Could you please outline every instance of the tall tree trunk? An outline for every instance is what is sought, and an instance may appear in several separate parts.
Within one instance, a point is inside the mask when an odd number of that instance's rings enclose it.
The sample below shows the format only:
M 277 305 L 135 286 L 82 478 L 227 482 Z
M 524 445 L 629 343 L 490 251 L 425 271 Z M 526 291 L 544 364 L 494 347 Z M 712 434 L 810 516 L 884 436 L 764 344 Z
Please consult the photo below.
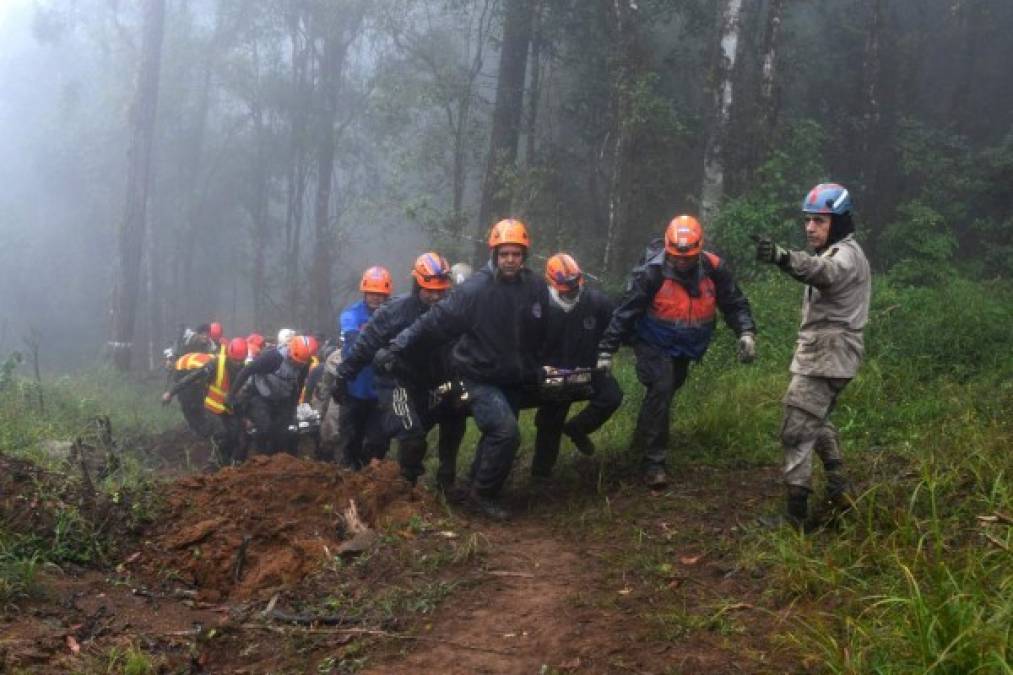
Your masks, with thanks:
M 722 0 L 718 23 L 718 47 L 712 71 L 712 81 L 714 85 L 714 101 L 713 118 L 704 153 L 703 180 L 701 196 L 700 214 L 705 224 L 709 225 L 716 212 L 724 193 L 724 151 L 730 120 L 733 98 L 733 77 L 737 53 L 743 4 L 741 0 Z
M 528 53 L 533 23 L 533 0 L 506 0 L 504 27 L 487 167 L 483 181 L 481 205 L 476 228 L 475 263 L 485 258 L 485 242 L 488 229 L 494 221 L 509 215 L 511 199 L 506 192 L 506 176 L 515 166 L 520 133 Z
M 310 46 L 306 40 L 301 39 L 304 13 L 297 7 L 289 17 L 291 46 L 292 100 L 287 183 L 287 203 L 285 227 L 286 237 L 285 275 L 287 321 L 293 325 L 300 324 L 301 290 L 300 269 L 302 229 L 304 214 L 304 203 L 308 177 L 306 151 L 306 136 L 311 100 L 308 82 Z
M 119 370 L 125 371 L 130 369 L 140 280 L 140 267 L 143 254 L 146 224 L 146 213 L 154 142 L 165 12 L 165 0 L 148 0 L 145 6 L 141 60 L 135 98 L 131 111 L 132 134 L 128 156 L 125 214 L 118 236 L 118 269 L 113 296 L 113 360 Z
M 780 104 L 777 77 L 777 63 L 781 40 L 783 15 L 785 0 L 769 0 L 764 31 L 760 77 L 759 118 L 759 138 L 768 145 L 777 124 Z
M 527 113 L 527 118 L 525 126 L 526 145 L 525 150 L 525 164 L 530 167 L 536 166 L 537 119 L 541 93 L 542 59 L 542 51 L 543 43 L 541 22 L 545 3 L 541 0 L 534 0 L 535 4 L 533 11 L 533 26 L 530 50 L 531 71 Z
M 974 75 L 978 58 L 978 42 L 981 38 L 981 20 L 984 15 L 979 3 L 969 0 L 951 0 L 950 10 L 955 28 L 954 51 L 956 66 L 955 72 L 956 76 L 955 84 L 950 100 L 950 108 L 948 117 L 952 122 L 954 130 L 959 134 L 967 135 L 972 130 L 974 117 L 972 113 L 973 106 L 969 105 L 974 89 Z
M 631 0 L 605 0 L 609 48 L 608 66 L 609 78 L 609 134 L 606 145 L 610 170 L 608 186 L 606 235 L 601 264 L 602 273 L 607 275 L 616 267 L 618 243 L 622 229 L 629 222 L 630 204 L 633 132 L 633 90 L 639 76 L 637 43 L 636 6 Z
M 356 36 L 363 19 L 364 5 L 358 4 L 339 15 L 329 17 L 323 40 L 323 52 L 320 64 L 320 105 L 317 135 L 317 190 L 315 202 L 315 244 L 313 254 L 311 288 L 311 303 L 316 331 L 331 332 L 335 325 L 331 274 L 334 257 L 336 234 L 333 227 L 330 208 L 332 199 L 336 137 L 335 123 L 337 118 L 338 105 L 344 80 L 344 67 L 348 49 Z

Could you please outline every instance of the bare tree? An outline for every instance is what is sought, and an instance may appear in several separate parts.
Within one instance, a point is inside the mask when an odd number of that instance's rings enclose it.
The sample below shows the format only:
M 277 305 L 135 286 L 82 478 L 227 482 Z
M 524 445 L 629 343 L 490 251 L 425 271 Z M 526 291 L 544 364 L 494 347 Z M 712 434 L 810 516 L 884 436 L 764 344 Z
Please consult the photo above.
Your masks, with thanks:
M 475 258 L 476 262 L 484 257 L 484 245 L 485 235 L 492 222 L 509 214 L 511 200 L 507 188 L 506 177 L 514 167 L 517 154 L 522 116 L 528 54 L 532 31 L 533 15 L 533 0 L 507 0 L 505 4 L 505 17 L 495 102 L 487 167 L 483 181 L 481 205 L 476 228 Z
M 114 363 L 118 369 L 125 371 L 130 368 L 146 225 L 146 215 L 154 142 L 165 12 L 165 0 L 149 0 L 145 3 L 141 57 L 135 97 L 130 113 L 131 123 L 131 137 L 128 161 L 125 214 L 118 235 L 118 267 L 113 296 L 113 339 L 111 344 Z
M 763 138 L 769 139 L 776 126 L 780 103 L 777 76 L 778 55 L 780 47 L 785 0 L 769 0 L 766 17 L 762 48 L 762 57 L 760 73 L 760 86 L 759 109 L 760 132 Z
M 718 47 L 712 70 L 712 82 L 714 86 L 714 100 L 713 117 L 704 152 L 703 180 L 700 209 L 700 214 L 705 223 L 709 224 L 718 207 L 724 192 L 724 151 L 730 120 L 733 98 L 733 77 L 737 54 L 743 6 L 742 0 L 722 0 L 718 24 Z

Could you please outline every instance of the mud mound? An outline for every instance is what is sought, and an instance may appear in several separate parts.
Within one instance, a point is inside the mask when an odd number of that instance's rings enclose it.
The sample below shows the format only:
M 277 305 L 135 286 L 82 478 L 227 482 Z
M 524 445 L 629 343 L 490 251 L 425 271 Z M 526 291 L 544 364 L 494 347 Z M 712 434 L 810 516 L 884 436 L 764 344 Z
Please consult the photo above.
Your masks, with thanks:
M 342 514 L 353 499 L 360 517 L 371 528 L 404 521 L 425 506 L 424 497 L 399 478 L 398 466 L 393 462 L 375 463 L 358 474 L 330 465 L 281 454 L 273 456 L 257 456 L 239 467 L 227 468 L 211 475 L 198 475 L 179 480 L 168 487 L 167 508 L 159 527 L 151 533 L 146 556 L 148 572 L 194 585 L 204 600 L 264 598 L 279 589 L 296 584 L 335 554 L 343 539 L 352 537 L 344 532 Z

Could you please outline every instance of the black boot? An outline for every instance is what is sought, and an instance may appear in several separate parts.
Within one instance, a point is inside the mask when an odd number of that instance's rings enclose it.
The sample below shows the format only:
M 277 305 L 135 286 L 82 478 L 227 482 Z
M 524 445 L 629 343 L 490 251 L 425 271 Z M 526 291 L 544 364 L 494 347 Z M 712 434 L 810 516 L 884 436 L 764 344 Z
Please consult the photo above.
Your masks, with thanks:
M 593 455 L 596 449 L 594 443 L 585 432 L 575 427 L 572 423 L 568 422 L 563 426 L 563 431 L 572 441 L 579 452 L 585 456 L 589 456 Z
M 809 490 L 805 488 L 797 486 L 788 486 L 786 510 L 786 517 L 788 524 L 798 530 L 804 530 L 808 519 L 808 502 Z
M 835 511 L 840 514 L 848 511 L 855 506 L 850 483 L 845 474 L 842 461 L 832 461 L 825 464 L 825 469 L 827 484 L 826 496 Z

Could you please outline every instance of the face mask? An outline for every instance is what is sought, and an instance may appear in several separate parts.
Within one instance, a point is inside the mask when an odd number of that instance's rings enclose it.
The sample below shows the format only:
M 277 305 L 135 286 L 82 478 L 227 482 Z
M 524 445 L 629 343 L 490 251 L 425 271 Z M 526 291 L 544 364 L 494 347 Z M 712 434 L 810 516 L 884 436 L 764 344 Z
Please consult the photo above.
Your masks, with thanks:
M 558 290 L 554 287 L 550 285 L 549 290 L 551 302 L 567 314 L 578 304 L 582 290 L 583 289 L 578 290 L 577 294 L 570 299 L 565 298 L 560 295 Z

